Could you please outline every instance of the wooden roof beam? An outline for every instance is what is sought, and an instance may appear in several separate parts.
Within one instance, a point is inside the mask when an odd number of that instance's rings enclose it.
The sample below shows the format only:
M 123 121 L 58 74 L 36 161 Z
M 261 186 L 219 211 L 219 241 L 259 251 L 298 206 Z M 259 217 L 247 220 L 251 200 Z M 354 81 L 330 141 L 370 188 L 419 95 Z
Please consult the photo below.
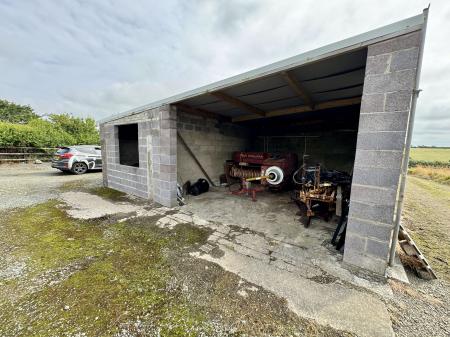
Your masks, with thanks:
M 195 115 L 206 118 L 218 119 L 218 120 L 230 122 L 231 118 L 227 116 L 220 115 L 216 113 L 203 109 L 189 106 L 189 105 L 182 103 L 178 103 L 174 104 L 179 110 L 187 112 L 187 113 Z
M 274 110 L 267 112 L 265 117 L 274 117 L 298 113 L 313 111 L 322 110 L 332 108 L 347 106 L 355 105 L 361 103 L 361 97 L 352 97 L 354 98 L 339 99 L 315 104 L 313 109 L 307 105 L 297 106 L 280 109 Z M 256 119 L 263 118 L 263 117 L 252 115 L 244 115 L 232 118 L 232 122 L 239 122 Z
M 312 109 L 314 109 L 314 102 L 310 95 L 307 91 L 302 85 L 296 78 L 292 72 L 284 71 L 281 74 L 281 75 L 287 83 L 292 90 L 302 99 L 302 101 L 306 103 L 305 105 L 309 106 Z
M 266 112 L 253 106 L 246 103 L 234 97 L 228 95 L 222 92 L 215 92 L 208 93 L 216 98 L 231 104 L 232 105 L 238 108 L 248 112 L 254 115 L 257 115 L 263 117 L 266 115 Z

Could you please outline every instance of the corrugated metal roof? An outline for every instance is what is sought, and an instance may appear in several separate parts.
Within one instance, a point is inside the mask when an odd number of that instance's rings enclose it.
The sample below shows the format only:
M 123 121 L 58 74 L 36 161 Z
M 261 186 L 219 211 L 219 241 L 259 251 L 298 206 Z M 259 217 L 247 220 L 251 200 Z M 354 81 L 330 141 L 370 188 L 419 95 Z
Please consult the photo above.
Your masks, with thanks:
M 299 82 L 315 103 L 320 103 L 332 100 L 361 96 L 363 83 L 366 58 L 366 46 L 373 43 L 421 29 L 424 22 L 424 15 L 420 14 L 398 22 L 300 54 L 296 56 L 277 62 L 204 86 L 103 119 L 100 124 L 153 108 L 168 104 L 180 103 L 230 117 L 240 117 L 249 113 L 233 105 L 210 95 L 211 92 L 220 91 L 265 112 L 307 104 L 287 83 L 281 72 L 288 71 Z

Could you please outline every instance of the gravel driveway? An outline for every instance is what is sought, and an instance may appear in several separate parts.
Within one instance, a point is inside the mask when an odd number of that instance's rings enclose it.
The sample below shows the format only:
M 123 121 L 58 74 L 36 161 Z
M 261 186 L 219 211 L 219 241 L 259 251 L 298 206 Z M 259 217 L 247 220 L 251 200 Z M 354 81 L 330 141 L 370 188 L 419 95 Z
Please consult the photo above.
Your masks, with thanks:
M 56 169 L 51 168 L 48 162 L 43 164 L 11 164 L 13 165 L 4 164 L 0 166 L 0 210 L 5 209 L 27 206 L 45 201 L 58 195 L 65 186 L 74 188 L 77 184 L 86 187 L 91 187 L 100 186 L 102 182 L 102 176 L 101 172 L 94 171 L 83 175 L 74 175 L 62 172 Z

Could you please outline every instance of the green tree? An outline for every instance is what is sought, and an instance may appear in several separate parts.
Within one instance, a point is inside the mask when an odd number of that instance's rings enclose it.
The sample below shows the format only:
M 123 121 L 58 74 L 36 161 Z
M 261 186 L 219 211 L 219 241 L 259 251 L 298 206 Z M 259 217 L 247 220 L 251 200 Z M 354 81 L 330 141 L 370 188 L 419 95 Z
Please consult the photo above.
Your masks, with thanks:
M 99 133 L 97 129 L 95 120 L 91 118 L 83 118 L 75 117 L 69 114 L 65 113 L 63 114 L 51 114 L 49 117 L 55 126 L 70 135 L 74 138 L 77 144 L 99 144 L 100 140 L 99 137 Z
M 14 123 L 22 124 L 27 123 L 31 120 L 35 119 L 39 117 L 30 106 L 26 105 L 21 105 L 10 102 L 6 100 L 0 100 L 0 121 Z

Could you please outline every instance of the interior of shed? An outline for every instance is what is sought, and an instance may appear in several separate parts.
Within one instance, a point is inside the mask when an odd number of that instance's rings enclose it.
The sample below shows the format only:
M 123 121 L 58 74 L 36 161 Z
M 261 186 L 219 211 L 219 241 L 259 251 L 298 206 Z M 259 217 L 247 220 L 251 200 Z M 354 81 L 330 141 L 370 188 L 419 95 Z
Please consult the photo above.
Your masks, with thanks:
M 210 187 L 209 191 L 197 196 L 189 195 L 185 197 L 186 207 L 206 219 L 250 228 L 280 239 L 312 247 L 332 236 L 341 218 L 345 217 L 343 200 L 349 197 L 349 187 L 355 155 L 361 99 L 365 74 L 366 49 L 360 49 L 288 70 L 188 99 L 178 103 L 178 144 L 177 149 L 178 181 L 188 193 L 198 178 L 208 180 Z M 299 197 L 302 190 L 317 192 L 319 187 L 326 197 L 331 197 L 332 205 L 320 201 L 320 195 L 307 206 L 306 199 Z M 284 173 L 280 184 L 271 184 L 270 180 L 276 181 L 280 177 L 271 175 L 268 168 L 279 165 Z M 340 183 L 332 180 L 330 174 L 348 175 L 347 187 L 337 188 Z M 296 159 L 290 162 L 292 169 L 286 169 L 284 160 L 288 154 Z M 264 164 L 261 160 L 270 160 Z

